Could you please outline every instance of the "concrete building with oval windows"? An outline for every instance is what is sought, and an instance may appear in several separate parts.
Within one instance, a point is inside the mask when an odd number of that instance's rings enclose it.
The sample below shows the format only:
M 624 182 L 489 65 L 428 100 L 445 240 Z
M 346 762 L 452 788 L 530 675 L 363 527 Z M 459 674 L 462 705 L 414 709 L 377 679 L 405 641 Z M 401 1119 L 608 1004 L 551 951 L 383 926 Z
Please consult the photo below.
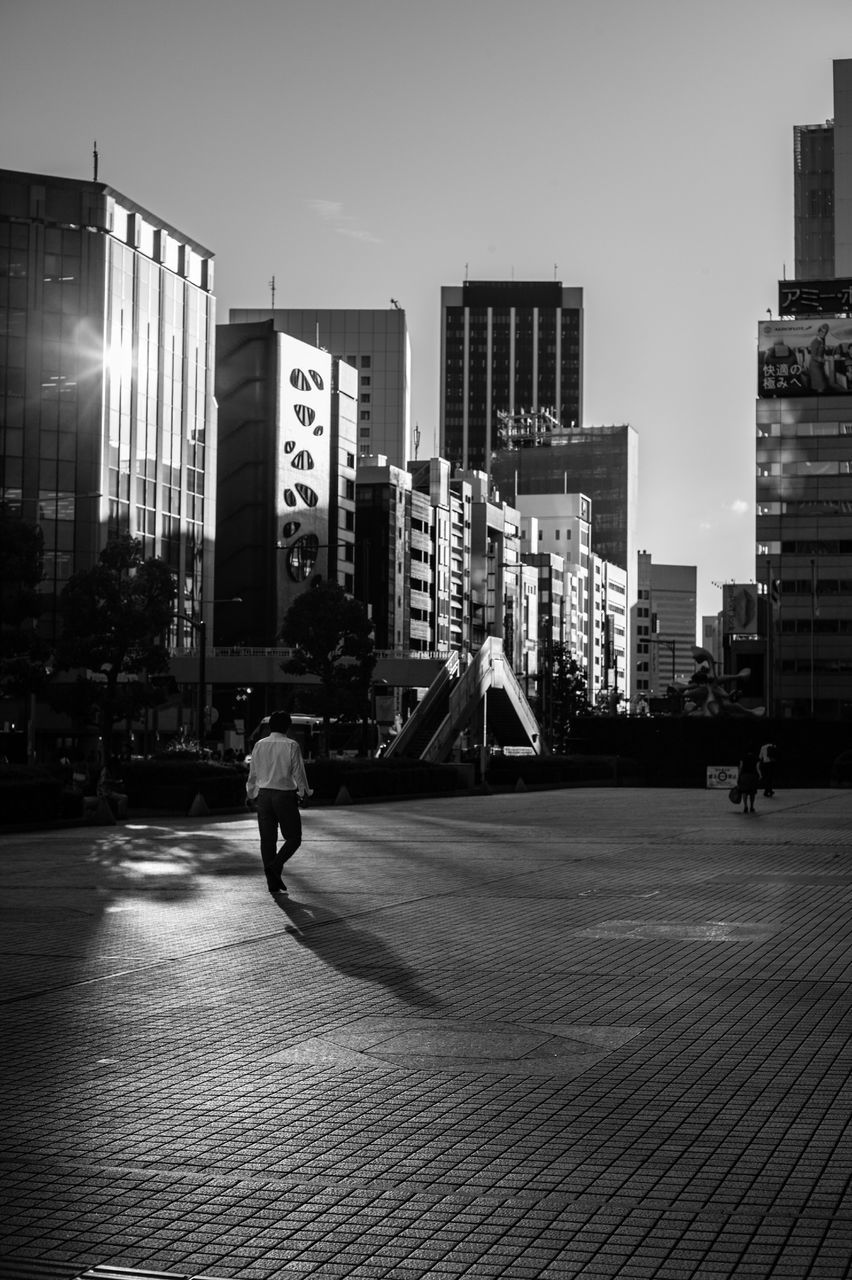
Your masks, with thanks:
M 272 320 L 217 325 L 216 397 L 219 407 L 219 443 L 217 488 L 216 591 L 218 598 L 240 597 L 241 605 L 216 610 L 213 638 L 217 646 L 263 647 L 274 646 L 283 618 L 294 598 L 314 575 L 339 582 L 348 593 L 355 589 L 355 482 L 357 411 L 357 372 L 344 361 L 285 332 Z

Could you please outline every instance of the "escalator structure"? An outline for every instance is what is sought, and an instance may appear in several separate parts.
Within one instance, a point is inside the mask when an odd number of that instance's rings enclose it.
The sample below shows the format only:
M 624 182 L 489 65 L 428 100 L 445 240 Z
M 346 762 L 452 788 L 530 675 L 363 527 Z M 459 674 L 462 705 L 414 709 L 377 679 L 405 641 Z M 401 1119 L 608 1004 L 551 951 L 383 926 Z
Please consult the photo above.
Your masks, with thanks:
M 504 654 L 501 639 L 490 637 L 462 672 L 458 654 L 451 655 L 400 732 L 388 747 L 387 756 L 418 759 L 438 763 L 448 759 L 460 734 L 469 730 L 472 740 L 480 741 L 484 730 L 485 740 L 506 747 L 527 748 L 538 754 L 543 750 L 540 728 L 520 684 Z

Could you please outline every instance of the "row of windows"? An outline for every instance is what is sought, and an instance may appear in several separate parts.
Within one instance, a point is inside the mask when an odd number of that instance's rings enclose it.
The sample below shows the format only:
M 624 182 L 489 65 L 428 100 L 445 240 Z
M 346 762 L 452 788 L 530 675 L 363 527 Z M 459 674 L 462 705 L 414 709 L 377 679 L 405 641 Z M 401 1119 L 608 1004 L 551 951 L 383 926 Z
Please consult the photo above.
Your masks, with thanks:
M 779 630 L 786 634 L 792 634 L 809 635 L 813 632 L 819 634 L 852 634 L 852 618 L 836 618 L 814 617 L 815 618 L 782 619 Z
M 758 424 L 757 435 L 759 439 L 779 437 L 783 438 L 841 436 L 852 436 L 852 422 L 774 422 L 766 424 Z
M 814 580 L 808 578 L 782 578 L 776 584 L 781 597 L 789 595 L 811 595 L 815 585 L 820 596 L 825 595 L 852 595 L 852 579 L 832 578 L 819 577 Z
M 852 474 L 852 460 L 827 459 L 823 460 L 800 460 L 770 463 L 760 462 L 757 466 L 757 476 L 763 478 L 778 476 L 795 476 L 808 477 L 846 475 Z
M 802 499 L 800 500 L 780 500 L 764 502 L 758 502 L 755 513 L 759 516 L 788 515 L 810 515 L 820 516 L 847 515 L 852 514 L 852 500 L 828 499 Z

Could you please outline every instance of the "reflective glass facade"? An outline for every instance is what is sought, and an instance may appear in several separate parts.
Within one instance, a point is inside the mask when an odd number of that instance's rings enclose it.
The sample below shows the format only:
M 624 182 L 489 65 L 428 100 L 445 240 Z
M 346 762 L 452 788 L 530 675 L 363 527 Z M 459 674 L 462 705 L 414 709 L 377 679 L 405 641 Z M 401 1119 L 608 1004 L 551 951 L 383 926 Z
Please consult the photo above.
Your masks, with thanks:
M 125 531 L 141 539 L 145 555 L 162 555 L 178 576 L 180 612 L 199 613 L 205 576 L 212 589 L 213 490 L 215 427 L 213 395 L 214 317 L 212 254 L 105 185 L 0 170 L 0 496 L 41 525 L 45 540 L 45 595 L 56 596 L 73 572 L 90 567 L 110 535 Z M 45 625 L 52 625 L 49 599 Z

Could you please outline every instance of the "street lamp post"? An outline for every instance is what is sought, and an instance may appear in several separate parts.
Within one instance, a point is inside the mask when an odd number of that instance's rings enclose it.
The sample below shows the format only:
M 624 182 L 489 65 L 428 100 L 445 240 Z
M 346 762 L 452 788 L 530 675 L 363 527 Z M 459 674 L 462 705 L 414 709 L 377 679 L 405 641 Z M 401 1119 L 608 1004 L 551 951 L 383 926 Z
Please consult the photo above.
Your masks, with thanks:
M 174 615 L 177 620 L 190 626 L 198 636 L 197 643 L 199 647 L 198 669 L 196 687 L 196 712 L 195 716 L 196 734 L 200 748 L 203 736 L 203 728 L 206 676 L 206 623 L 204 619 L 196 619 L 187 614 L 179 613 Z
M 672 671 L 671 674 L 671 682 L 674 686 L 676 675 L 675 669 L 676 655 L 676 640 L 663 638 L 659 636 L 652 636 L 651 639 L 653 643 L 666 646 L 670 650 Z
M 201 749 L 205 732 L 206 716 L 206 642 L 207 624 L 203 617 L 197 619 L 183 613 L 177 613 L 174 618 L 189 625 L 198 635 L 198 669 L 196 695 L 196 733 L 199 749 Z M 211 605 L 235 603 L 242 603 L 242 597 L 223 598 L 206 602 Z

